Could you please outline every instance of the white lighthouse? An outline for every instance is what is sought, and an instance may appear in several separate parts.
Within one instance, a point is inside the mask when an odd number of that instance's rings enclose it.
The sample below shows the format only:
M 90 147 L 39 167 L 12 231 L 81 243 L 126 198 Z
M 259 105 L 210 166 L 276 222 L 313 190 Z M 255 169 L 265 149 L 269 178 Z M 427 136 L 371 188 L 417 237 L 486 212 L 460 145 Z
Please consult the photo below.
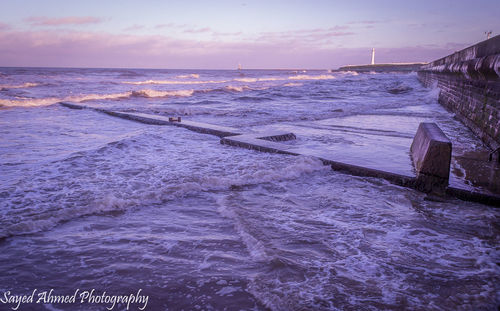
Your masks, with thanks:
M 372 48 L 371 59 L 371 65 L 374 65 L 375 63 L 375 50 L 376 49 Z

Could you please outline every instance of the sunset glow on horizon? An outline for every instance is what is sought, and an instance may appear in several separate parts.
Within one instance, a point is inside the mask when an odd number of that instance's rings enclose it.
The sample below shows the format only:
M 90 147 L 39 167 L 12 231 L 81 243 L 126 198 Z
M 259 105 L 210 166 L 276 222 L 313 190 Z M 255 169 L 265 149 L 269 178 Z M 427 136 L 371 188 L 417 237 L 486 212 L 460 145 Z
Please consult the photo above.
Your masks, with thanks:
M 0 13 L 0 66 L 84 67 L 169 68 L 202 69 L 235 69 L 240 62 L 244 68 L 295 68 L 330 69 L 349 64 L 365 64 L 370 62 L 372 48 L 376 49 L 376 62 L 424 62 L 436 59 L 485 39 L 485 31 L 492 31 L 494 37 L 500 30 L 500 4 L 496 1 L 423 1 L 413 3 L 398 1 L 224 1 L 83 1 L 77 2 L 20 0 L 22 1 L 3 1 Z

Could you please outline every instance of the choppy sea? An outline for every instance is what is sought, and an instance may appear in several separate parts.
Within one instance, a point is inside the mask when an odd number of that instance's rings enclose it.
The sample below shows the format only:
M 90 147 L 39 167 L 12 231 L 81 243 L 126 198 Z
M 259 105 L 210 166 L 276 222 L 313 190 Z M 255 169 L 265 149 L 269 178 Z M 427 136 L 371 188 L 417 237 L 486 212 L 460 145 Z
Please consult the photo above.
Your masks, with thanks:
M 57 105 L 61 100 L 114 110 L 150 113 L 251 130 L 274 129 L 293 131 L 299 139 L 290 143 L 315 152 L 331 153 L 361 165 L 380 167 L 402 174 L 414 173 L 407 149 L 420 121 L 436 122 L 453 141 L 455 152 L 481 146 L 480 142 L 437 102 L 437 90 L 423 88 L 415 73 L 371 73 L 289 70 L 159 70 L 128 69 L 0 68 L 0 293 L 22 294 L 52 289 L 59 294 L 71 294 L 78 289 L 124 296 L 140 290 L 150 298 L 146 310 L 496 310 L 500 303 L 499 209 L 451 198 L 437 201 L 426 200 L 422 193 L 374 178 L 358 177 L 336 172 L 313 158 L 263 153 L 219 144 L 219 138 L 174 127 L 149 125 L 116 118 L 91 110 L 73 110 Z M 32 304 L 21 305 L 21 310 L 106 310 L 107 304 Z M 14 305 L 0 302 L 0 311 Z M 124 304 L 115 306 L 114 310 L 126 310 Z M 453 162 L 455 172 L 460 164 Z

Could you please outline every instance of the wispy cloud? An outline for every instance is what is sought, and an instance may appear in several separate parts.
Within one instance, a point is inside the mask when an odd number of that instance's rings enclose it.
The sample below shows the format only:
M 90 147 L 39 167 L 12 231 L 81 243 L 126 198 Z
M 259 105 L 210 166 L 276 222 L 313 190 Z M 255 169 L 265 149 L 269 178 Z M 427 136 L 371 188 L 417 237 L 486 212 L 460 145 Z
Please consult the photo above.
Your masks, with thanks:
M 8 24 L 1 22 L 0 23 L 0 30 L 7 30 L 11 28 L 12 27 Z
M 104 21 L 104 19 L 96 17 L 88 16 L 81 17 L 75 16 L 55 18 L 39 16 L 33 16 L 26 19 L 25 20 L 33 25 L 42 26 L 51 26 L 70 25 L 74 25 L 93 24 L 100 23 Z
M 352 25 L 371 25 L 383 23 L 383 21 L 373 20 L 362 20 L 360 21 L 352 21 L 347 23 L 347 24 Z
M 261 33 L 258 39 L 259 41 L 276 42 L 287 42 L 299 44 L 306 43 L 310 45 L 320 46 L 326 44 L 331 43 L 335 37 L 341 37 L 355 35 L 356 33 L 348 30 L 349 26 L 335 26 L 328 28 L 303 29 L 281 32 L 265 32 Z
M 155 25 L 155 28 L 158 29 L 168 28 L 181 29 L 185 29 L 190 27 L 189 25 L 185 24 L 167 23 L 165 24 L 159 24 Z
M 135 24 L 129 27 L 124 28 L 123 30 L 126 31 L 132 31 L 141 30 L 145 28 L 145 27 L 146 26 L 142 25 Z
M 184 30 L 183 32 L 186 33 L 206 33 L 211 32 L 211 29 L 209 27 L 205 27 L 203 28 L 189 28 Z
M 224 32 L 212 31 L 212 35 L 215 36 L 239 36 L 243 34 L 244 33 L 240 31 L 238 32 Z

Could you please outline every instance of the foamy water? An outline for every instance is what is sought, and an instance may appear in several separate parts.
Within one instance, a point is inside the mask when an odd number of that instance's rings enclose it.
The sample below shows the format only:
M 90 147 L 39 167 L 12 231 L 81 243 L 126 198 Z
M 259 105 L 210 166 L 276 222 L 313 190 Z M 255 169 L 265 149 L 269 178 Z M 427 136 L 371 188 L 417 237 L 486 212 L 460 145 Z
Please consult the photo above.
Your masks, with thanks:
M 355 177 L 332 171 L 313 158 L 262 153 L 219 144 L 219 138 L 174 127 L 147 125 L 111 117 L 91 110 L 71 110 L 55 104 L 63 99 L 101 108 L 183 116 L 188 119 L 252 130 L 268 128 L 294 131 L 298 139 L 289 143 L 308 150 L 333 154 L 369 165 L 390 162 L 389 168 L 399 173 L 413 174 L 407 148 L 420 121 L 436 121 L 451 138 L 457 152 L 481 144 L 437 103 L 437 91 L 422 88 L 415 74 L 365 74 L 318 71 L 204 71 L 104 69 L 30 69 L 0 68 L 0 169 L 0 263 L 3 268 L 0 278 L 0 292 L 30 293 L 34 288 L 68 294 L 79 288 L 126 294 L 142 289 L 150 298 L 148 310 L 429 310 L 496 310 L 498 304 L 499 262 L 499 212 L 491 207 L 453 199 L 436 202 L 425 200 L 422 193 L 373 178 Z M 104 305 L 32 305 L 30 310 L 104 310 Z

